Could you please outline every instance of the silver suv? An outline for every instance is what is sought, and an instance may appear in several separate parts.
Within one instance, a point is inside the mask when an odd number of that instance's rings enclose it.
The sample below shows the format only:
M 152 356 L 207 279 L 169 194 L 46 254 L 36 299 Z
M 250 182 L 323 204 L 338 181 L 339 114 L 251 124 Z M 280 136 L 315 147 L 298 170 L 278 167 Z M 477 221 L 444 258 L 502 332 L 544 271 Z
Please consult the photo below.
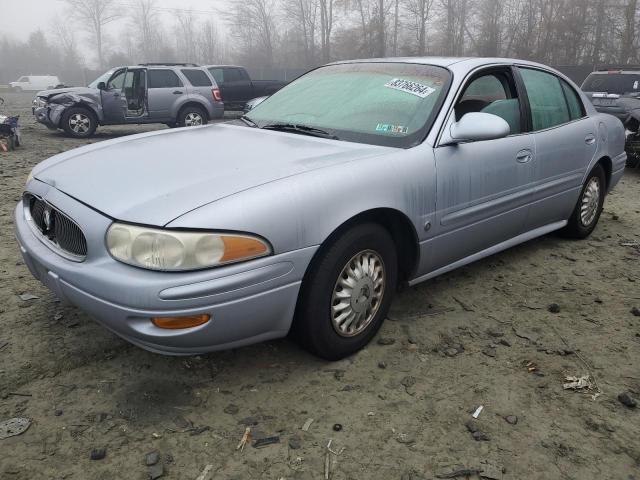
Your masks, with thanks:
M 205 124 L 211 119 L 223 118 L 224 106 L 218 86 L 208 70 L 194 64 L 178 63 L 166 64 L 162 63 L 120 67 L 108 71 L 86 87 L 76 87 L 39 91 L 32 107 L 36 120 L 51 129 L 63 129 L 68 135 L 78 138 L 86 138 L 92 136 L 98 125 L 164 123 L 171 127 L 195 126 Z

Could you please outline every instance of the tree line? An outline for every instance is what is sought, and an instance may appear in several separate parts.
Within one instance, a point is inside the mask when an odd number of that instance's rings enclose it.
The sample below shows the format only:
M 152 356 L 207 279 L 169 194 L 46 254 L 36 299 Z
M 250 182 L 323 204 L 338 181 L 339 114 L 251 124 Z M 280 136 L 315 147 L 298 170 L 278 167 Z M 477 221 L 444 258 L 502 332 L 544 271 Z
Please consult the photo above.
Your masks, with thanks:
M 517 57 L 554 65 L 640 64 L 638 0 L 228 0 L 211 13 L 187 9 L 161 7 L 156 0 L 63 0 L 67 7 L 66 16 L 52 20 L 50 28 L 32 33 L 27 41 L 20 42 L 0 37 L 0 82 L 28 73 L 50 73 L 78 81 L 88 68 L 100 71 L 112 66 L 145 62 L 178 61 L 202 63 L 239 63 L 255 68 L 306 68 L 341 59 L 396 56 L 436 55 Z

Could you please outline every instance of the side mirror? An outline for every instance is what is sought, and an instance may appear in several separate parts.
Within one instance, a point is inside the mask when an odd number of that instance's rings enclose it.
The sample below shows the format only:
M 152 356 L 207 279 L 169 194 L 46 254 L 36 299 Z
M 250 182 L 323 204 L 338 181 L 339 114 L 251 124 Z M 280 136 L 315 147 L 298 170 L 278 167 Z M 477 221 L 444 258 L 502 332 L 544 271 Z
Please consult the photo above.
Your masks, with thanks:
M 106 90 L 106 86 L 105 82 L 99 82 L 97 86 L 98 89 L 101 90 Z
M 502 118 L 492 114 L 480 112 L 472 112 L 464 115 L 459 121 L 452 124 L 450 128 L 450 133 L 451 141 L 447 144 L 454 144 L 462 142 L 489 140 L 503 138 L 507 136 L 511 133 L 509 124 Z

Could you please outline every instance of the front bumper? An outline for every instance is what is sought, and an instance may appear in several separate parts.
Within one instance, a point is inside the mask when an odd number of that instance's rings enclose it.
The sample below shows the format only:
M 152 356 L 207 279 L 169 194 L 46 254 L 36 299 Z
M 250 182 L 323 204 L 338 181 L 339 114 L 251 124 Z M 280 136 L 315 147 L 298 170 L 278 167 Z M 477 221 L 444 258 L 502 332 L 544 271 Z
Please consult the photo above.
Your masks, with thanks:
M 62 113 L 62 108 L 58 113 L 56 109 L 55 115 L 51 115 L 52 113 L 50 106 L 44 106 L 42 107 L 32 107 L 32 112 L 35 117 L 37 122 L 41 123 L 51 129 L 57 129 L 59 125 L 60 118 Z
M 75 262 L 58 255 L 41 241 L 26 222 L 21 201 L 14 210 L 16 235 L 24 261 L 34 276 L 48 287 L 62 300 L 77 306 L 89 313 L 102 325 L 130 342 L 148 350 L 168 354 L 194 354 L 237 347 L 286 335 L 290 327 L 302 278 L 317 247 L 311 247 L 225 267 L 195 272 L 173 273 L 148 271 L 117 262 L 108 255 L 104 246 L 104 233 L 111 220 L 57 190 L 37 181 L 31 181 L 29 190 L 40 196 L 73 219 L 82 227 L 87 238 L 88 252 L 85 262 Z M 155 316 L 177 316 L 208 313 L 212 319 L 203 325 L 187 329 L 169 330 L 154 326 L 149 319 Z

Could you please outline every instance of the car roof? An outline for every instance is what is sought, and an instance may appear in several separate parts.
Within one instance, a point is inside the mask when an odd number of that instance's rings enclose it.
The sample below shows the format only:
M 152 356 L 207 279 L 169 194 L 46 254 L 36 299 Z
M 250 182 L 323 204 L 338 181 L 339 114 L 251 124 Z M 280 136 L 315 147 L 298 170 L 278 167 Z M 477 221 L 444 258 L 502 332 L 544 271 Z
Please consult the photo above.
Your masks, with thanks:
M 473 69 L 477 67 L 485 65 L 506 64 L 511 64 L 533 66 L 546 69 L 551 68 L 542 64 L 530 61 L 511 58 L 495 57 L 452 57 L 426 56 L 424 57 L 405 57 L 383 58 L 365 59 L 349 60 L 334 62 L 334 64 L 377 62 L 402 63 L 410 63 L 440 66 L 453 69 Z
M 244 69 L 245 67 L 240 66 L 236 65 L 222 65 L 216 64 L 214 65 L 205 65 L 204 68 L 240 68 Z

